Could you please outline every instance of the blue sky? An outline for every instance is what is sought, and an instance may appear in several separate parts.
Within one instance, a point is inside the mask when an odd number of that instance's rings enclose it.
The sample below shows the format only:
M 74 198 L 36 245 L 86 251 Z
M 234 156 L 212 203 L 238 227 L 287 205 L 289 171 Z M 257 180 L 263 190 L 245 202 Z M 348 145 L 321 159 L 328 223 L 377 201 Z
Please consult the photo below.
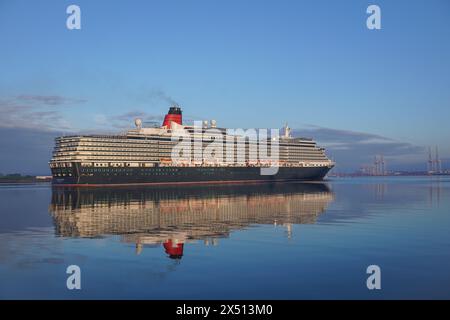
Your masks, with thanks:
M 262 0 L 178 1 L 0 1 L 0 131 L 5 129 L 14 140 L 14 130 L 25 130 L 48 137 L 48 131 L 58 133 L 82 131 L 120 130 L 137 115 L 156 120 L 165 113 L 171 100 L 178 101 L 188 119 L 217 119 L 219 125 L 230 127 L 281 127 L 287 120 L 291 126 L 318 138 L 340 162 L 342 169 L 351 170 L 371 160 L 376 153 L 384 153 L 393 165 L 420 169 L 426 156 L 424 147 L 438 145 L 443 158 L 449 158 L 450 114 L 450 1 L 277 1 Z M 48 158 L 37 163 L 19 165 L 14 160 L 23 154 L 0 156 L 0 172 L 15 171 L 44 171 Z M 366 29 L 366 7 L 371 4 L 380 5 L 382 15 L 382 30 Z M 66 7 L 74 3 L 81 7 L 82 30 L 66 29 Z

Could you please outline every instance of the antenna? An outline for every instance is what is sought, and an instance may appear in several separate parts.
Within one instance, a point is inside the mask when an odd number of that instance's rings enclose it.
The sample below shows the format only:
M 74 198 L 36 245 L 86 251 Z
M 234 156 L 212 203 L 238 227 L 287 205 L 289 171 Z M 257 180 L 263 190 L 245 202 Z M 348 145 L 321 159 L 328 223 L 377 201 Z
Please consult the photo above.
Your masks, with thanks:
M 291 129 L 289 127 L 287 122 L 285 123 L 284 132 L 284 136 L 285 138 L 289 138 L 290 136 Z

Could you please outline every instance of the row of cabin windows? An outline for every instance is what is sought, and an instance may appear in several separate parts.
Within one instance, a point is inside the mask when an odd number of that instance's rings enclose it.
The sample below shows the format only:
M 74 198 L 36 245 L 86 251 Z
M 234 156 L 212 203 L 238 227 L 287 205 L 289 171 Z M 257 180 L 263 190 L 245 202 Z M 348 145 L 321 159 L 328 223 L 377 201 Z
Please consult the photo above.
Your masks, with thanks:
M 111 156 L 122 157 L 126 156 L 131 157 L 137 157 L 141 156 L 148 157 L 156 157 L 160 154 L 172 154 L 170 150 L 161 150 L 158 152 L 152 152 L 140 153 L 136 152 L 132 153 L 127 153 L 118 151 L 104 152 L 97 152 L 94 154 L 86 152 L 53 152 L 53 156 L 57 157 L 60 156 Z M 300 156 L 325 156 L 324 152 L 296 152 L 280 150 L 279 155 Z M 259 153 L 256 151 L 250 150 L 243 150 L 240 152 L 234 152 L 233 154 L 257 155 Z M 200 155 L 204 152 L 198 152 L 194 150 L 189 153 L 195 155 Z M 219 149 L 218 154 L 222 153 L 226 156 L 227 152 L 222 152 L 221 153 Z M 270 152 L 267 153 L 270 154 Z
M 72 143 L 63 143 L 59 142 L 55 144 L 57 148 L 63 148 L 86 147 L 112 147 L 116 148 L 120 147 L 127 148 L 137 148 L 154 147 L 158 146 L 162 147 L 165 146 L 170 147 L 174 145 L 179 143 L 179 141 L 175 141 L 159 142 L 148 141 L 144 143 L 137 143 L 126 141 L 125 142 L 115 143 L 107 143 L 103 142 L 91 143 L 80 142 Z M 315 143 L 308 144 L 302 143 L 279 143 L 278 145 L 283 148 L 314 148 L 316 147 Z M 247 147 L 249 144 L 249 142 L 233 141 L 234 147 Z M 192 144 L 201 144 L 205 146 L 209 145 L 212 141 L 200 141 L 191 141 Z M 266 143 L 266 147 L 271 147 L 271 143 Z M 226 144 L 229 142 L 225 139 L 222 144 Z M 259 145 L 259 141 L 256 141 L 255 145 Z
M 134 168 L 82 168 L 81 171 L 84 172 L 132 172 Z M 164 173 L 171 172 L 176 172 L 179 170 L 175 168 L 166 167 L 164 168 L 146 168 L 148 172 Z M 139 167 L 140 170 L 143 167 Z
M 161 142 L 165 141 L 169 142 L 173 141 L 171 136 L 147 136 L 143 138 L 139 139 L 140 138 L 135 139 L 123 136 L 113 137 L 115 138 L 107 137 L 60 137 L 55 140 L 60 143 L 63 142 L 110 142 L 114 143 L 119 142 L 144 143 L 150 141 L 157 141 Z M 289 140 L 279 139 L 284 143 L 301 143 L 310 144 L 315 142 L 313 140 L 297 139 Z M 217 135 L 194 135 L 189 137 L 196 139 L 203 138 L 204 140 L 209 139 L 207 140 L 213 139 L 217 137 Z M 235 139 L 249 139 L 249 137 L 242 136 L 238 135 L 222 135 L 223 140 L 224 139 L 232 137 Z M 269 143 L 272 140 L 268 139 Z

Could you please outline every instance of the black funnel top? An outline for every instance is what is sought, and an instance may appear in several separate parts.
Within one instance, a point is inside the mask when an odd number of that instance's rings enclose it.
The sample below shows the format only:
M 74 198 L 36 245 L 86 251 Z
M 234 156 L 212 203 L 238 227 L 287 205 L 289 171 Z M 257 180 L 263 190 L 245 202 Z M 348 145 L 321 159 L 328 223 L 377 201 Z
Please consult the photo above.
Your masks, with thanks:
M 170 107 L 168 114 L 177 114 L 181 115 L 182 113 L 181 108 L 177 106 L 174 106 Z

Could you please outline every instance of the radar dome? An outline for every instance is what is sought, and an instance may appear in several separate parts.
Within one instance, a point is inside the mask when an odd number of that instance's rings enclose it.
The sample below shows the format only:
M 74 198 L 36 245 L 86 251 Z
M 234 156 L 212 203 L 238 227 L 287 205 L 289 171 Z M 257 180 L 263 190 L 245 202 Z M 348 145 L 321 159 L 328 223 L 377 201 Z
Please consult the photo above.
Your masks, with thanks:
M 136 127 L 141 128 L 142 126 L 142 120 L 139 118 L 137 118 L 136 117 L 135 122 Z

